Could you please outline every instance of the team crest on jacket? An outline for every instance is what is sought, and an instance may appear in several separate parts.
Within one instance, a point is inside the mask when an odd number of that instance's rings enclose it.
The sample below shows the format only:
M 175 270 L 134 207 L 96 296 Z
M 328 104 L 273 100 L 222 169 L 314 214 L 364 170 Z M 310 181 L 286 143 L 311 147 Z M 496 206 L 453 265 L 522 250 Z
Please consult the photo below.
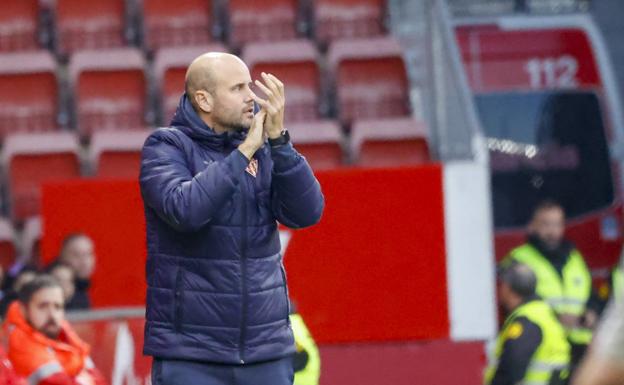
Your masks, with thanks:
M 250 174 L 251 176 L 255 177 L 257 176 L 258 168 L 258 160 L 254 158 L 252 158 L 252 159 L 249 163 L 246 169 L 246 172 Z

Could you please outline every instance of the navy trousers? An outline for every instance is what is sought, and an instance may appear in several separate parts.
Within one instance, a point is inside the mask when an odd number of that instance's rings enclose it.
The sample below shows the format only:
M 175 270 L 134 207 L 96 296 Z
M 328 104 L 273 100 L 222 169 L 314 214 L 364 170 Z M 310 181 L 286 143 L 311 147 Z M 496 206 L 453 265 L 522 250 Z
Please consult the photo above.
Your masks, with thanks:
M 277 385 L 293 385 L 294 377 L 292 357 L 287 357 L 282 359 L 271 361 L 251 364 L 237 365 L 218 364 L 199 362 L 173 360 L 154 358 L 151 375 L 153 385 Z

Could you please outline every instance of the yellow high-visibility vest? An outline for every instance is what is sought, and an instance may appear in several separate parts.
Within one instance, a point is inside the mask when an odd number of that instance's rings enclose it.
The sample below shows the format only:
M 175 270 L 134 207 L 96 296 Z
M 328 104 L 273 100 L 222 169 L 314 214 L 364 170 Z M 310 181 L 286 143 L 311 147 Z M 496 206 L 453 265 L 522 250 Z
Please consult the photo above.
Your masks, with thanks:
M 302 370 L 295 372 L 294 385 L 318 385 L 320 376 L 320 355 L 317 347 L 302 318 L 299 314 L 291 314 L 290 318 L 295 340 L 295 343 L 298 351 L 305 350 L 308 355 L 308 361 L 306 366 Z
M 550 306 L 542 300 L 534 300 L 521 305 L 507 318 L 497 339 L 495 347 L 495 359 L 486 370 L 484 384 L 489 385 L 493 379 L 497 369 L 499 360 L 503 352 L 503 348 L 507 340 L 518 337 L 522 332 L 520 324 L 513 322 L 519 317 L 525 317 L 540 328 L 542 336 L 542 340 L 532 357 L 522 382 L 523 385 L 548 385 L 553 375 L 557 375 L 564 379 L 569 375 L 568 368 L 570 360 L 570 346 L 566 338 L 566 334 Z
M 587 302 L 591 295 L 592 285 L 591 275 L 582 256 L 576 249 L 572 251 L 560 275 L 553 266 L 536 248 L 529 244 L 525 244 L 513 250 L 504 263 L 508 263 L 510 259 L 529 266 L 535 274 L 537 279 L 536 293 L 553 308 L 558 315 L 569 314 L 581 317 L 585 313 Z M 577 327 L 566 329 L 569 340 L 576 344 L 590 344 L 592 337 L 592 331 L 586 328 Z

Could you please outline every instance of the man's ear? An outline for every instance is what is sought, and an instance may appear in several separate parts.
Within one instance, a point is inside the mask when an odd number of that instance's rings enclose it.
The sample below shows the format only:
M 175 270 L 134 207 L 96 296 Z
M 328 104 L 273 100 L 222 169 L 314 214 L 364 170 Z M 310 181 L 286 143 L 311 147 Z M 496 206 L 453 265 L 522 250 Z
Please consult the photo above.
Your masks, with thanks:
M 199 109 L 205 113 L 211 113 L 213 108 L 213 98 L 212 94 L 204 90 L 197 90 L 194 95 L 196 103 Z

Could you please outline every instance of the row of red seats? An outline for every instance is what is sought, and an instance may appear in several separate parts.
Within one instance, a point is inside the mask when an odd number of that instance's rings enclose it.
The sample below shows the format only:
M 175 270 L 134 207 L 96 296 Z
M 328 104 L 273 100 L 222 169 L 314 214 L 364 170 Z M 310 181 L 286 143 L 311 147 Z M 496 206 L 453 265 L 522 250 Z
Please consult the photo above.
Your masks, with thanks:
M 94 134 L 86 156 L 82 156 L 81 146 L 77 137 L 69 132 L 30 134 L 11 134 L 6 138 L 1 161 L 5 174 L 4 185 L 8 188 L 7 195 L 11 218 L 18 223 L 29 217 L 39 213 L 40 197 L 40 187 L 44 182 L 78 178 L 82 176 L 94 176 L 100 178 L 137 178 L 139 172 L 140 150 L 150 130 L 141 131 L 99 132 Z M 423 124 L 410 118 L 395 118 L 391 119 L 362 121 L 354 124 L 352 132 L 348 140 L 343 135 L 337 123 L 333 121 L 319 121 L 315 123 L 296 124 L 289 127 L 297 149 L 303 153 L 316 170 L 334 168 L 346 163 L 353 163 L 363 166 L 394 166 L 427 162 L 429 158 L 426 129 Z
M 47 51 L 5 54 L 0 55 L 0 139 L 10 132 L 31 132 L 54 131 L 61 127 L 75 127 L 85 140 L 95 131 L 133 129 L 169 124 L 184 88 L 184 75 L 189 62 L 201 53 L 209 51 L 225 51 L 224 45 L 216 45 L 163 49 L 158 52 L 152 66 L 136 48 L 123 48 L 111 50 L 82 51 L 72 56 L 66 75 Z M 334 117 L 347 129 L 354 120 L 385 118 L 410 115 L 409 85 L 401 48 L 397 41 L 390 36 L 376 38 L 336 41 L 330 46 L 327 56 L 322 55 L 309 40 L 295 40 L 286 42 L 248 44 L 241 54 L 251 70 L 253 79 L 258 79 L 261 71 L 274 73 L 283 80 L 287 87 L 288 103 L 286 119 L 288 124 Z
M 0 12 L 0 51 L 28 50 L 43 46 L 40 40 L 49 40 L 59 54 L 66 55 L 79 50 L 119 47 L 138 43 L 148 50 L 154 50 L 165 47 L 206 44 L 223 36 L 232 47 L 239 47 L 249 42 L 289 40 L 301 36 L 314 36 L 321 45 L 337 38 L 367 37 L 383 34 L 385 0 L 175 0 L 4 0 Z

